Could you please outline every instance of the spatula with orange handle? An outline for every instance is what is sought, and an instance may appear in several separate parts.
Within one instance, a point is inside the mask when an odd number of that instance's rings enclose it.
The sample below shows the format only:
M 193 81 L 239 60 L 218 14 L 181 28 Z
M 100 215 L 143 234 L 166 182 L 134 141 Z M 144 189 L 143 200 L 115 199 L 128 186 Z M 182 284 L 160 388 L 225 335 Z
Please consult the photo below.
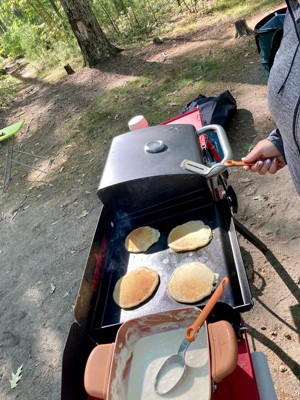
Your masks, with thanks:
M 250 163 L 245 162 L 241 161 L 227 160 L 223 165 L 227 166 L 225 167 L 238 166 L 251 166 L 256 164 L 256 162 Z M 278 162 L 277 165 L 278 167 L 282 167 L 283 165 L 282 163 Z M 265 160 L 260 160 L 263 161 Z

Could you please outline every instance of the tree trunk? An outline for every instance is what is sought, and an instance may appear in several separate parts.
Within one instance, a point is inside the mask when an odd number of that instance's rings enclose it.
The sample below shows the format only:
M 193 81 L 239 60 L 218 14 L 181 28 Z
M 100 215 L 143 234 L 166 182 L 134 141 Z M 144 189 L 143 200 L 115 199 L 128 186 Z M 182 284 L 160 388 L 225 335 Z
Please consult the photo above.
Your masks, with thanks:
M 116 56 L 121 50 L 111 44 L 101 28 L 87 0 L 60 0 L 81 50 L 82 54 L 87 65 L 92 67 L 111 57 Z
M 235 22 L 236 31 L 235 38 L 239 38 L 238 37 L 251 35 L 253 32 L 248 26 L 244 18 L 239 20 Z

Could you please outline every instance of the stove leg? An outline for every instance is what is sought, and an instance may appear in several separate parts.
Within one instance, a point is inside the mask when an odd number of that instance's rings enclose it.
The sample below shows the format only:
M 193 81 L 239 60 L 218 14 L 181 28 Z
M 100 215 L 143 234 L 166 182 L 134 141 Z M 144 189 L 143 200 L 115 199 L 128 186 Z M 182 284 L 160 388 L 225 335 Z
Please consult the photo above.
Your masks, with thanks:
M 264 252 L 264 253 L 268 251 L 268 249 L 266 245 L 262 242 L 251 232 L 242 224 L 237 220 L 233 217 L 233 220 L 236 230 L 241 234 L 250 242 L 260 250 L 260 251 Z

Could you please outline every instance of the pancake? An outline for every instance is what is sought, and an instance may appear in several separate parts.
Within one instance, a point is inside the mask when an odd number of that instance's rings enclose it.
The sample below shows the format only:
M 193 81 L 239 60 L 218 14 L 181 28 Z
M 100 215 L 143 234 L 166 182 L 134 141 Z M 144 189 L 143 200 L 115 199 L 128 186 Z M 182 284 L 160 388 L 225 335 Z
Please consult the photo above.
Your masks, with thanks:
M 214 289 L 213 285 L 216 280 L 216 276 L 214 272 L 204 264 L 197 262 L 193 262 L 184 264 L 174 270 L 170 278 L 167 286 L 167 290 L 171 298 L 177 302 L 186 303 L 195 303 L 210 295 Z
M 170 248 L 176 252 L 194 250 L 205 246 L 209 243 L 212 238 L 212 231 L 209 226 L 205 225 L 202 221 L 198 220 L 194 221 L 190 221 L 176 227 L 169 233 L 168 240 L 168 244 Z
M 160 236 L 160 232 L 157 230 L 148 226 L 144 226 L 136 229 L 129 233 L 125 240 L 125 247 L 127 251 L 134 253 L 138 253 L 143 252 L 149 249 L 153 244 L 157 242 Z
M 137 306 L 142 303 L 152 295 L 157 287 L 159 283 L 159 276 L 157 272 L 147 267 L 141 267 L 129 272 L 119 279 L 116 284 L 114 289 L 113 296 L 114 301 L 122 308 L 131 308 Z

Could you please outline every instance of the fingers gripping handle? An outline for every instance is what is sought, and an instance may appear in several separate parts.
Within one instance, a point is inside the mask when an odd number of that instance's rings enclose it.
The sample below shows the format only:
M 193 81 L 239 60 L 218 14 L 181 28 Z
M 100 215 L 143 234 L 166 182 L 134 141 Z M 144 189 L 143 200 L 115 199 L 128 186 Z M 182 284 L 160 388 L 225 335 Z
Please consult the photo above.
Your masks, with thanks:
M 195 339 L 199 330 L 210 313 L 216 304 L 223 293 L 225 284 L 229 285 L 230 282 L 228 277 L 224 277 L 216 289 L 204 308 L 200 313 L 196 320 L 195 321 L 191 326 L 187 328 L 185 335 L 186 340 L 190 341 L 188 342 L 193 342 Z

